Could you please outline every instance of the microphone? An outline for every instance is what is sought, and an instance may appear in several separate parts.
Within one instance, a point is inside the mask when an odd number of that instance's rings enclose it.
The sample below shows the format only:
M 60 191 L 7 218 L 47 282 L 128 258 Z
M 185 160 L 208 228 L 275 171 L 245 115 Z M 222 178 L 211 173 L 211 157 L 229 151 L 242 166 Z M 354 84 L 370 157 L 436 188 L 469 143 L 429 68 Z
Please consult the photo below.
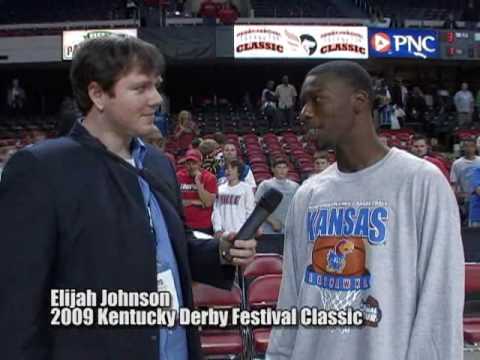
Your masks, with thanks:
M 260 226 L 267 218 L 277 207 L 281 201 L 283 197 L 282 193 L 275 189 L 271 188 L 262 196 L 251 215 L 248 218 L 244 224 L 240 229 L 236 235 L 235 240 L 245 240 L 252 239 Z

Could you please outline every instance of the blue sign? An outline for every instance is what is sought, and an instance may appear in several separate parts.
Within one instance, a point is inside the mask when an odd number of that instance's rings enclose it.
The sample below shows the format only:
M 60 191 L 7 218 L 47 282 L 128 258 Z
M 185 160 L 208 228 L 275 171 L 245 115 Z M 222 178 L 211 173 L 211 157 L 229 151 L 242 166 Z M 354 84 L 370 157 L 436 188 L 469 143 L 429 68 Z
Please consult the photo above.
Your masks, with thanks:
M 439 45 L 439 39 L 438 32 L 430 30 L 412 29 L 369 29 L 369 43 L 370 57 L 408 58 L 417 58 L 426 59 L 439 58 L 440 54 Z

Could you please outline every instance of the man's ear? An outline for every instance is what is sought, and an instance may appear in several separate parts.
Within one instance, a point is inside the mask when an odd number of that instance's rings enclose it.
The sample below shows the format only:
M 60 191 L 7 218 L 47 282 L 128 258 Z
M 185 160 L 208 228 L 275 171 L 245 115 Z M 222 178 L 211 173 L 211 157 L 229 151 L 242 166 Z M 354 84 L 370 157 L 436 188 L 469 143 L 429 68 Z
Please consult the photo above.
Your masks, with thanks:
M 368 95 L 365 91 L 361 90 L 360 90 L 358 91 L 357 91 L 353 94 L 351 99 L 352 103 L 352 107 L 354 114 L 358 114 L 362 112 L 366 109 L 370 109 L 370 100 Z
M 103 112 L 105 106 L 105 102 L 106 98 L 108 95 L 97 82 L 91 82 L 88 87 L 88 92 L 91 102 L 92 100 L 93 105 L 99 112 Z

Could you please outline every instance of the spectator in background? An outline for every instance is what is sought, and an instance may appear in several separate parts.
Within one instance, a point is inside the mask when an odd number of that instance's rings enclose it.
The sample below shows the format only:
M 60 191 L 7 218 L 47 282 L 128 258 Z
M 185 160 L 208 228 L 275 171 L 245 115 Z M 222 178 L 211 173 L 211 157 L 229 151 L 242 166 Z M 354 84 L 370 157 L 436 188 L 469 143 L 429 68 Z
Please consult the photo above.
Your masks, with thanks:
M 468 88 L 468 83 L 464 82 L 461 85 L 461 89 L 455 94 L 454 99 L 454 103 L 456 108 L 457 114 L 457 118 L 460 126 L 466 126 L 471 124 L 472 120 L 472 116 L 474 108 L 474 98 L 472 92 Z
M 126 0 L 126 8 L 127 18 L 130 19 L 137 19 L 138 17 L 138 9 L 136 1 L 132 0 Z
M 411 120 L 418 122 L 424 123 L 425 118 L 424 115 L 427 109 L 426 102 L 422 90 L 416 85 L 413 89 L 412 94 L 409 98 L 407 104 L 407 113 Z
M 411 152 L 415 155 L 423 159 L 432 163 L 437 166 L 448 180 L 449 176 L 448 171 L 444 163 L 440 160 L 434 157 L 429 155 L 429 147 L 428 140 L 425 136 L 421 135 L 415 135 L 412 139 L 412 148 Z
M 471 180 L 472 184 L 472 192 L 470 195 L 469 203 L 469 207 L 468 226 L 471 227 L 480 227 L 480 167 L 475 167 L 473 171 Z
M 79 110 L 77 105 L 71 96 L 65 96 L 62 101 L 60 107 L 57 125 L 57 136 L 66 136 L 70 131 L 73 125 L 76 120 L 82 118 L 82 114 Z
M 475 101 L 476 119 L 477 121 L 480 120 L 480 89 L 479 89 L 476 94 Z
M 159 81 L 160 84 L 157 89 L 159 93 L 162 98 L 162 101 L 160 105 L 157 109 L 155 113 L 155 118 L 154 122 L 156 126 L 161 132 L 164 137 L 168 137 L 169 133 L 170 124 L 169 120 L 170 114 L 170 100 L 164 90 L 164 83 Z
M 192 140 L 192 142 L 189 147 L 189 150 L 194 149 L 198 150 L 199 147 L 202 141 L 202 139 L 200 138 L 196 138 Z
M 201 4 L 199 11 L 199 15 L 204 19 L 204 24 L 207 25 L 216 25 L 217 11 L 217 4 L 212 0 L 204 0 Z
M 222 133 L 220 132 L 216 132 L 213 137 L 213 138 L 217 143 L 219 146 L 216 153 L 215 157 L 218 162 L 219 167 L 225 166 L 224 165 L 224 147 L 227 140 L 226 136 Z
M 456 22 L 454 13 L 452 12 L 451 11 L 448 15 L 448 16 L 444 23 L 443 28 L 443 29 L 447 29 L 451 30 L 458 29 L 458 26 Z
M 311 176 L 318 174 L 324 171 L 329 165 L 328 159 L 326 154 L 322 155 L 318 155 L 314 157 L 313 166 L 314 164 L 314 170 Z
M 226 173 L 226 167 L 228 163 L 234 160 L 238 160 L 238 154 L 237 149 L 235 143 L 231 142 L 227 142 L 224 147 L 224 152 L 223 150 L 224 157 L 224 161 L 225 165 L 219 168 L 216 174 L 217 176 L 217 182 L 219 186 L 227 182 L 228 180 Z M 248 165 L 244 164 L 239 175 L 239 180 L 248 183 L 254 192 L 256 188 L 256 183 L 251 169 Z
M 480 157 L 476 155 L 476 140 L 472 138 L 463 141 L 463 156 L 453 162 L 450 175 L 450 181 L 454 190 L 464 218 L 467 216 L 469 207 L 469 201 L 470 195 L 473 191 L 471 181 L 472 174 L 475 168 L 480 167 Z
M 391 91 L 391 104 L 400 107 L 400 108 L 405 109 L 406 102 L 406 98 L 408 93 L 408 91 L 404 85 L 402 80 L 400 77 L 396 77 L 393 84 Z
M 279 191 L 283 194 L 282 200 L 275 210 L 267 219 L 263 224 L 261 228 L 262 235 L 258 244 L 259 252 L 263 242 L 263 244 L 269 243 L 273 247 L 281 254 L 283 251 L 283 246 L 285 223 L 288 209 L 295 193 L 300 185 L 295 182 L 290 180 L 287 177 L 289 169 L 286 160 L 282 159 L 278 159 L 273 162 L 272 166 L 273 178 L 263 181 L 259 186 L 255 196 L 257 203 L 263 195 L 270 189 L 273 188 Z
M 202 155 L 203 159 L 202 164 L 202 168 L 210 172 L 215 175 L 217 172 L 219 167 L 219 163 L 216 157 L 219 147 L 218 143 L 213 139 L 204 139 L 200 144 L 198 149 L 199 149 Z
M 392 97 L 387 84 L 384 79 L 378 79 L 376 82 L 376 87 L 374 88 L 375 94 L 375 98 L 376 102 L 375 106 L 377 110 L 378 120 L 378 126 L 383 127 L 390 128 L 392 124 L 392 118 L 394 110 L 391 103 Z
M 243 173 L 244 164 L 236 159 L 229 162 L 226 169 L 227 182 L 219 186 L 218 193 L 214 206 L 212 221 L 215 237 L 220 238 L 224 233 L 237 232 L 246 221 L 248 217 L 252 212 L 255 206 L 255 201 L 254 194 L 250 186 L 246 183 L 240 180 L 239 174 Z
M 274 90 L 274 80 L 269 80 L 266 85 L 266 88 L 262 90 L 261 101 L 261 110 L 263 111 L 269 122 L 269 126 L 270 130 L 275 129 L 279 125 L 278 121 L 277 112 L 277 98 L 276 94 Z
M 468 29 L 473 30 L 476 28 L 476 23 L 478 20 L 478 16 L 477 11 L 474 0 L 468 0 L 465 8 L 463 14 L 463 20 L 465 21 L 467 30 Z
M 176 0 L 176 11 L 179 15 L 184 13 L 185 6 L 186 0 Z
M 289 128 L 293 128 L 295 116 L 295 107 L 297 95 L 297 91 L 293 85 L 289 84 L 289 79 L 287 75 L 282 76 L 282 83 L 277 86 L 275 92 L 276 97 L 278 100 L 278 108 L 280 113 L 284 120 L 287 124 Z
M 149 144 L 156 147 L 157 148 L 168 158 L 173 167 L 173 169 L 176 169 L 176 164 L 175 157 L 171 154 L 165 151 L 166 142 L 166 138 L 162 135 L 161 131 L 156 126 L 153 131 L 145 137 L 144 136 L 144 141 Z
M 21 87 L 18 78 L 13 78 L 11 86 L 7 91 L 7 106 L 10 113 L 14 115 L 22 113 L 24 111 L 26 100 L 26 94 L 25 90 Z
M 220 20 L 223 25 L 232 25 L 235 23 L 239 16 L 239 12 L 236 6 L 230 1 L 226 1 L 224 4 L 220 5 L 220 9 L 218 11 L 218 16 Z
M 213 236 L 213 231 L 211 219 L 213 210 L 213 206 L 217 192 L 217 185 L 215 176 L 207 170 L 202 169 L 202 156 L 198 150 L 189 150 L 182 161 L 186 167 L 177 172 L 177 177 L 180 188 L 183 205 L 186 224 L 192 229 L 203 232 Z
M 178 121 L 177 126 L 175 130 L 174 137 L 178 142 L 179 147 L 180 151 L 184 151 L 189 148 L 189 146 L 194 138 L 199 134 L 199 131 L 196 123 L 192 120 L 192 115 L 189 111 L 183 110 L 178 115 Z

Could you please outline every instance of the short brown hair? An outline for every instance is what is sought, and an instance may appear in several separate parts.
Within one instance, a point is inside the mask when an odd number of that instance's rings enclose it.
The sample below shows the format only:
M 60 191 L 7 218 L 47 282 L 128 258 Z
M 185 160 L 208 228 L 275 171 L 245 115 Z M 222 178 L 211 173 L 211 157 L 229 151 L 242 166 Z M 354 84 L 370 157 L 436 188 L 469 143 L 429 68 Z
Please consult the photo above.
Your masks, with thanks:
M 113 91 L 114 85 L 121 78 L 137 67 L 141 73 L 161 75 L 164 67 L 164 61 L 163 57 L 156 47 L 142 40 L 129 36 L 123 37 L 116 35 L 98 38 L 85 41 L 75 52 L 71 66 L 70 75 L 70 79 L 74 97 L 81 112 L 85 115 L 89 112 L 93 104 L 88 93 L 88 86 L 93 82 L 97 82 L 102 89 L 114 96 Z
M 241 161 L 237 159 L 233 159 L 226 164 L 226 167 L 231 166 L 229 167 L 236 168 L 237 168 L 239 177 L 240 178 L 245 168 L 245 164 Z

